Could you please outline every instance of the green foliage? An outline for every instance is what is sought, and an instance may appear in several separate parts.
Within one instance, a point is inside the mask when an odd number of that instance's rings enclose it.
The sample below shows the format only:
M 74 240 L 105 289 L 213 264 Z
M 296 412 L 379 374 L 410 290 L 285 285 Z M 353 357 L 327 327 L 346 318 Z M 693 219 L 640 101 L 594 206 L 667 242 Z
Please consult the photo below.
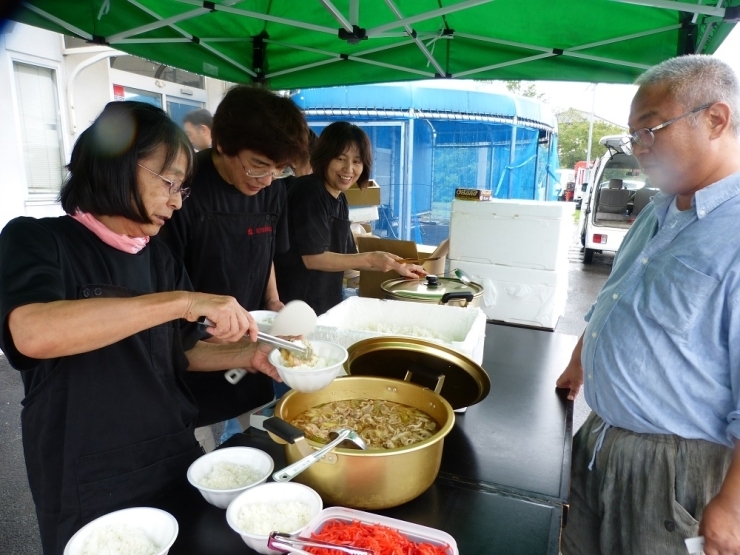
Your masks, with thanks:
M 582 116 L 580 112 L 571 109 L 557 114 L 558 124 L 558 153 L 561 168 L 573 168 L 576 162 L 586 160 L 588 149 L 589 122 L 588 117 Z M 603 136 L 624 133 L 625 129 L 621 127 L 599 119 L 594 119 L 591 152 L 591 159 L 595 160 L 605 153 L 605 147 L 598 143 Z
M 546 102 L 548 99 L 546 94 L 538 92 L 535 82 L 523 81 L 504 81 L 505 85 L 508 91 L 514 94 Z

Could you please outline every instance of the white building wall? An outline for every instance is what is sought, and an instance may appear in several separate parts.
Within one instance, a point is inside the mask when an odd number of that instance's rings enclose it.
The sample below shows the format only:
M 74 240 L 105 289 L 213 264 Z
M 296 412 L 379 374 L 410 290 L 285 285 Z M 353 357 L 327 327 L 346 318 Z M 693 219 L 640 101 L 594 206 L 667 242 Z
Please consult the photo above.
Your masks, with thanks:
M 61 108 L 66 101 L 62 84 L 65 80 L 61 38 L 60 35 L 17 23 L 13 23 L 6 26 L 0 37 L 0 115 L 0 121 L 4 122 L 3 131 L 0 135 L 0 165 L 2 169 L 0 180 L 0 228 L 4 226 L 10 219 L 21 215 L 39 217 L 62 214 L 54 195 L 39 195 L 29 198 L 27 187 L 22 146 L 21 121 L 17 109 L 17 96 L 13 62 L 21 62 L 49 68 L 55 70 Z M 66 116 L 61 109 L 62 136 L 65 137 Z M 67 158 L 72 144 L 64 137 L 64 151 Z
M 124 55 L 110 48 L 99 46 L 65 49 L 62 35 L 11 21 L 0 30 L 0 121 L 4 124 L 0 136 L 0 230 L 10 220 L 19 216 L 43 217 L 63 215 L 55 194 L 29 196 L 23 154 L 20 116 L 18 109 L 13 61 L 55 69 L 61 125 L 61 132 L 65 163 L 68 162 L 75 141 L 100 113 L 108 102 L 114 100 L 113 84 L 162 94 L 162 107 L 166 109 L 167 99 L 199 102 L 213 114 L 230 84 L 211 78 L 205 78 L 205 90 L 193 88 L 111 68 L 107 54 Z

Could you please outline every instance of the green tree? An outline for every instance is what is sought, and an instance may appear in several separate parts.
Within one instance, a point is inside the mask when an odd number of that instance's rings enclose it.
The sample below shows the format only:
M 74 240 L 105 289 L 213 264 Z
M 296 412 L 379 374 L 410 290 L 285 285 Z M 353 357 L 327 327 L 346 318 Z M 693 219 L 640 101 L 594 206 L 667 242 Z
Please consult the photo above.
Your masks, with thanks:
M 504 81 L 505 85 L 508 91 L 516 95 L 532 98 L 545 102 L 548 100 L 547 95 L 538 91 L 535 83 L 527 81 Z
M 556 114 L 558 122 L 558 153 L 561 168 L 573 168 L 578 161 L 586 160 L 588 149 L 589 117 L 587 113 L 572 108 Z M 625 128 L 598 118 L 594 118 L 591 152 L 591 159 L 595 160 L 604 154 L 606 148 L 598 143 L 603 136 L 609 135 L 622 134 L 626 132 Z

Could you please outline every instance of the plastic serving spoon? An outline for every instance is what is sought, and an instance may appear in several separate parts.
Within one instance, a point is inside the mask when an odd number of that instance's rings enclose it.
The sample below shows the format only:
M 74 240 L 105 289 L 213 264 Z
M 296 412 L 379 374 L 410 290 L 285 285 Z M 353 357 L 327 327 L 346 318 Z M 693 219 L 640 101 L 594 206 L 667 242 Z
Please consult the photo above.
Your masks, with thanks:
M 317 316 L 314 310 L 304 301 L 296 300 L 287 303 L 276 315 L 270 330 L 270 335 L 275 336 L 286 336 L 290 337 L 303 336 L 310 334 L 315 330 L 317 321 Z M 243 368 L 230 369 L 225 373 L 225 377 L 230 383 L 235 384 L 239 382 L 247 372 Z

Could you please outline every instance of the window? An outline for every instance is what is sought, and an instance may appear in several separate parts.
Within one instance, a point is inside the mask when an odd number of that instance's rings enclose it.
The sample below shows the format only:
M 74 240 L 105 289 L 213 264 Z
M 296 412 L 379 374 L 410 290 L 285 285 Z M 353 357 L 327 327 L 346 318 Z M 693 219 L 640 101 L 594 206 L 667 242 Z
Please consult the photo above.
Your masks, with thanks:
M 65 175 L 64 155 L 55 71 L 51 69 L 18 62 L 14 62 L 17 101 L 21 127 L 22 147 L 28 190 L 33 195 L 58 193 Z
M 167 105 L 167 113 L 177 124 L 183 127 L 183 117 L 190 111 L 200 108 L 204 108 L 204 103 L 168 96 Z
M 205 81 L 202 76 L 189 72 L 133 56 L 118 56 L 110 58 L 110 67 L 116 69 L 156 79 L 160 79 L 174 83 L 195 88 L 205 89 Z
M 137 101 L 147 103 L 162 109 L 162 95 L 158 93 L 155 93 L 140 89 L 118 85 L 113 85 L 115 101 L 116 100 Z

